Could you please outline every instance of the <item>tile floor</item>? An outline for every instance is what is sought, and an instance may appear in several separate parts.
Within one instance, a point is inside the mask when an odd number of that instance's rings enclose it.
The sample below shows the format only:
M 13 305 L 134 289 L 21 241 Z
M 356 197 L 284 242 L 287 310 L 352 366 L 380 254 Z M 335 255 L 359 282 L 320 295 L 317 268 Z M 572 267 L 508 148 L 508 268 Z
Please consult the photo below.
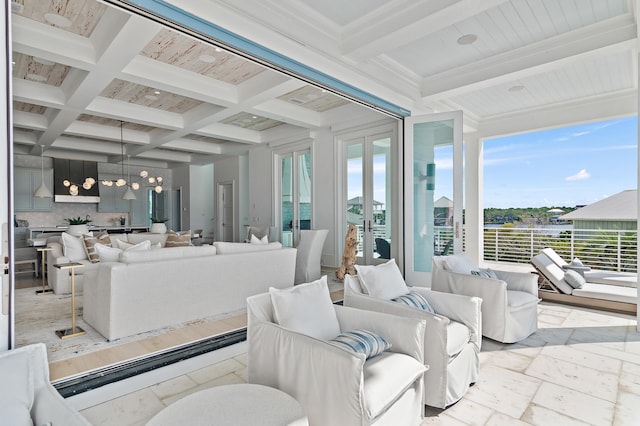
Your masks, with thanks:
M 523 424 L 546 425 L 640 425 L 640 334 L 636 330 L 636 321 L 634 317 L 542 302 L 539 306 L 539 331 L 527 339 L 517 344 L 505 345 L 488 340 L 483 341 L 480 378 L 461 401 L 444 410 L 429 409 L 422 425 L 516 425 Z M 178 365 L 170 378 L 162 378 L 138 390 L 120 395 L 102 403 L 82 409 L 81 413 L 94 425 L 142 425 L 161 409 L 184 396 L 202 389 L 225 384 L 246 382 L 246 343 L 241 343 L 224 358 L 181 373 Z

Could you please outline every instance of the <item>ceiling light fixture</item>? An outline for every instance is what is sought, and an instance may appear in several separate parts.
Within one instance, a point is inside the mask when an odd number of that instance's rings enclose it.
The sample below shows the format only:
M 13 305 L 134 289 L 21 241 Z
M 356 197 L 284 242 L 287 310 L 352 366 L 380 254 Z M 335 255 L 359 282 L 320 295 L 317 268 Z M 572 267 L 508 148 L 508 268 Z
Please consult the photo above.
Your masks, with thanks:
M 473 34 L 467 34 L 463 35 L 457 39 L 457 43 L 460 45 L 470 45 L 476 42 L 478 38 L 477 35 Z
M 34 193 L 34 197 L 41 198 L 51 198 L 53 197 L 52 193 L 46 185 L 44 181 L 44 160 L 43 156 L 44 150 L 44 145 L 40 145 L 41 147 L 41 184 Z
M 120 124 L 121 159 L 121 178 L 114 180 L 102 180 L 101 183 L 105 186 L 111 187 L 115 184 L 117 187 L 128 186 L 123 196 L 123 200 L 135 200 L 136 198 L 135 193 L 131 190 L 138 190 L 140 187 L 140 183 L 136 181 L 132 182 L 129 168 L 130 166 L 130 155 L 127 156 L 127 166 L 128 180 L 124 178 L 124 155 L 123 121 L 121 119 Z M 139 175 L 142 179 L 146 179 L 149 184 L 153 187 L 155 192 L 160 193 L 162 192 L 163 178 L 160 176 L 156 177 L 150 176 L 146 170 L 142 170 Z M 131 182 L 130 185 L 126 182 Z
M 51 24 L 61 27 L 65 28 L 70 27 L 72 23 L 69 19 L 64 16 L 58 14 L 50 13 L 45 13 L 44 16 L 45 20 Z
M 202 62 L 207 63 L 214 63 L 216 60 L 215 56 L 207 54 L 204 54 L 199 56 L 199 60 Z

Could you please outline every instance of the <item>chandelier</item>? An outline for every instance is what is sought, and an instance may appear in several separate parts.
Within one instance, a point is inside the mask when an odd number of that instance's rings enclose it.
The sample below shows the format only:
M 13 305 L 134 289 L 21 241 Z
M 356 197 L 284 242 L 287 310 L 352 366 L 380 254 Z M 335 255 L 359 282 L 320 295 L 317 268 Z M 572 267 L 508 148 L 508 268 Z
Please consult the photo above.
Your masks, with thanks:
M 127 169 L 128 181 L 124 176 L 124 150 L 123 127 L 123 122 L 121 119 L 120 124 L 120 131 L 121 153 L 122 158 L 121 162 L 122 170 L 122 177 L 115 180 L 102 180 L 101 183 L 105 186 L 111 187 L 115 184 L 117 187 L 128 186 L 123 196 L 123 200 L 134 200 L 137 198 L 132 190 L 138 190 L 141 186 L 139 181 L 131 181 L 131 176 L 129 172 L 129 156 L 127 156 Z M 139 174 L 140 178 L 147 181 L 156 193 L 161 193 L 163 189 L 163 178 L 160 176 L 150 176 L 146 170 L 142 170 Z

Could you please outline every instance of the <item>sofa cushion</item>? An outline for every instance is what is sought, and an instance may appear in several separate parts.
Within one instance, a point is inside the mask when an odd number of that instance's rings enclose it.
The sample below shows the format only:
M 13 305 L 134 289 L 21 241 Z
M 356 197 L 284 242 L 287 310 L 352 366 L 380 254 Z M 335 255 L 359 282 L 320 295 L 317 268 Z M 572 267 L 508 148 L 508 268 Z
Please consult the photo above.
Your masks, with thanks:
M 153 244 L 160 242 L 164 248 L 168 235 L 166 234 L 142 233 L 131 233 L 127 235 L 126 241 L 133 244 L 136 244 L 146 240 L 148 240 Z
M 270 287 L 269 292 L 271 296 L 275 320 L 280 325 L 290 330 L 319 339 L 328 340 L 335 338 L 341 331 L 328 288 L 326 275 L 318 280 L 308 283 L 297 285 L 291 288 L 281 289 Z
M 253 244 L 267 244 L 269 243 L 267 234 L 262 237 L 261 238 L 256 236 L 257 235 L 252 234 L 251 236 L 250 243 Z
M 481 269 L 471 271 L 471 275 L 483 277 L 493 279 L 499 280 L 499 278 L 494 271 L 489 268 L 479 268 Z
M 460 253 L 455 255 L 445 256 L 444 258 L 444 262 L 446 266 L 446 269 L 452 272 L 465 274 L 470 275 L 472 271 L 479 269 L 469 257 L 464 253 Z
M 451 320 L 446 328 L 447 338 L 447 353 L 449 357 L 453 357 L 462 351 L 463 348 L 469 343 L 471 336 L 469 329 L 467 326 L 459 322 Z
M 198 246 L 178 247 L 170 249 L 166 248 L 142 251 L 136 251 L 126 250 L 121 253 L 118 260 L 123 263 L 128 264 L 159 261 L 181 258 L 186 258 L 208 256 L 216 255 L 216 248 L 212 246 L 206 245 L 204 246 Z
M 404 354 L 389 352 L 383 352 L 382 354 L 365 362 L 363 370 L 364 382 L 364 388 L 362 393 L 364 397 L 364 409 L 368 419 L 373 419 L 385 411 L 394 402 L 395 398 L 412 385 L 425 371 L 425 366 L 414 358 Z
M 186 231 L 182 231 L 178 232 L 172 231 L 167 232 L 167 238 L 165 244 L 165 248 L 184 247 L 189 246 L 191 242 L 191 231 L 190 230 Z
M 355 265 L 356 270 L 361 284 L 368 294 L 373 297 L 388 300 L 396 298 L 410 292 L 395 262 L 395 258 L 384 263 L 375 266 L 369 265 Z
M 122 251 L 122 249 L 116 247 L 112 247 L 104 245 L 97 243 L 95 245 L 95 249 L 99 257 L 100 262 L 116 262 L 119 260 L 119 256 Z
M 539 300 L 537 296 L 532 294 L 528 292 L 515 290 L 507 290 L 507 302 L 509 309 L 513 311 L 518 310 L 529 305 L 533 303 L 537 304 Z
M 358 329 L 341 333 L 337 336 L 329 341 L 330 344 L 352 352 L 365 354 L 366 359 L 372 358 L 391 348 L 391 344 L 387 340 L 375 333 L 365 330 Z
M 266 244 L 249 244 L 245 243 L 223 242 L 214 242 L 213 244 L 216 248 L 218 254 L 228 254 L 237 253 L 252 252 L 266 250 L 276 250 L 282 248 L 282 244 L 279 242 L 274 242 Z
M 92 233 L 84 234 L 82 235 L 85 248 L 88 259 L 93 263 L 96 263 L 100 261 L 99 255 L 94 247 L 96 243 L 111 247 L 111 240 L 108 233 L 105 230 L 94 235 Z
M 77 237 L 67 233 L 63 232 L 61 235 L 61 239 L 63 248 L 63 253 L 70 261 L 74 262 L 88 259 L 84 244 L 82 237 Z

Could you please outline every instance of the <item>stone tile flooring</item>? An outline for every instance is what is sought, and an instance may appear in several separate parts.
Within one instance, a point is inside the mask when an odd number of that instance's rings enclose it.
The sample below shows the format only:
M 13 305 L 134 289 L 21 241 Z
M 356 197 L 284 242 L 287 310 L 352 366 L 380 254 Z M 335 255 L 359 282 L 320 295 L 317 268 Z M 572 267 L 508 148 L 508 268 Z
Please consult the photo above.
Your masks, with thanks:
M 427 409 L 427 416 L 421 425 L 640 425 L 640 334 L 636 330 L 635 317 L 541 302 L 539 306 L 539 331 L 522 342 L 508 345 L 485 339 L 482 346 L 480 379 L 459 402 L 444 410 Z M 80 411 L 93 425 L 141 425 L 164 407 L 184 396 L 209 387 L 246 381 L 246 355 L 241 354 L 197 370 L 192 371 Z

